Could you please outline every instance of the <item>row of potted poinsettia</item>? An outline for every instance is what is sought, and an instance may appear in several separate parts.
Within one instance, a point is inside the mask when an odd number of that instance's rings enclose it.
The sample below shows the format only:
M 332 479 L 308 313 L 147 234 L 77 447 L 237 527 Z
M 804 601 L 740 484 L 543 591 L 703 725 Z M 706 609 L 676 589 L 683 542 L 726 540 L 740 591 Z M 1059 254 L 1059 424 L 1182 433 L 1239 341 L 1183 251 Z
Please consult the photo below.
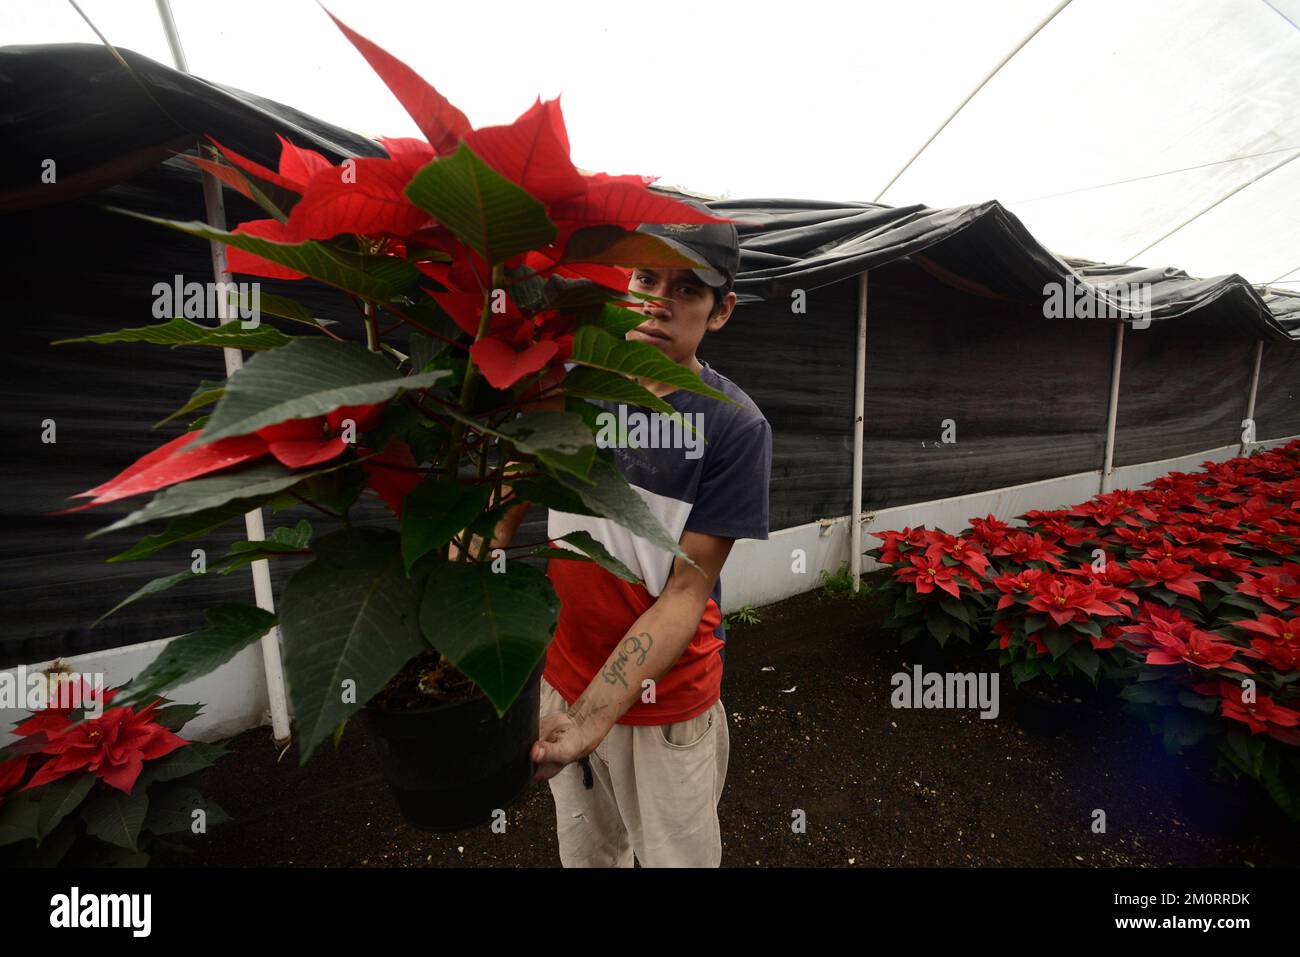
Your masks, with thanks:
M 291 576 L 272 613 L 251 605 L 225 604 L 205 610 L 206 625 L 174 641 L 122 694 L 122 704 L 138 704 L 215 669 L 278 624 L 301 761 L 358 711 L 372 720 L 392 786 L 407 813 L 432 829 L 481 821 L 529 784 L 541 661 L 557 621 L 558 601 L 548 579 L 525 556 L 594 561 L 627 579 L 631 573 L 583 532 L 564 536 L 564 549 L 516 547 L 507 555 L 492 551 L 493 532 L 510 510 L 525 502 L 611 519 L 689 562 L 597 442 L 596 399 L 630 402 L 675 418 L 679 413 L 640 383 L 648 380 L 730 401 L 629 331 L 644 322 L 640 294 L 628 292 L 628 266 L 683 268 L 702 265 L 637 227 L 644 223 L 728 222 L 649 189 L 650 177 L 581 172 L 572 162 L 559 100 L 537 102 L 510 125 L 479 128 L 408 67 L 340 23 L 340 27 L 411 115 L 424 138 L 382 139 L 385 157 L 331 161 L 284 138 L 277 170 L 223 148 L 188 159 L 256 203 L 266 215 L 227 231 L 196 222 L 154 221 L 192 237 L 227 245 L 231 272 L 333 286 L 357 325 L 324 322 L 290 298 L 262 294 L 260 324 L 204 324 L 185 318 L 73 340 L 240 348 L 253 357 L 225 381 L 203 382 L 172 418 L 190 418 L 187 429 L 109 480 L 81 494 L 92 508 L 147 494 L 150 500 L 94 535 L 166 523 L 110 561 L 135 560 L 207 534 L 257 508 L 308 506 L 336 527 L 322 535 L 307 520 L 270 529 L 265 540 L 240 542 L 201 571 L 178 558 L 178 572 L 146 583 L 113 610 L 206 575 L 292 554 L 311 561 Z M 393 513 L 388 522 L 353 525 L 351 507 L 366 494 L 378 496 Z
M 124 688 L 97 691 L 84 677 L 54 673 L 36 676 L 47 688 L 42 705 L 11 729 L 16 740 L 0 749 L 0 861 L 9 866 L 145 866 L 152 850 L 165 845 L 184 851 L 184 845 L 171 843 L 171 835 L 199 833 L 228 819 L 223 809 L 197 790 L 193 779 L 226 752 L 220 745 L 186 740 L 177 733 L 202 711 L 202 704 L 182 705 L 157 696 L 141 709 L 112 703 Z
M 1206 466 L 1199 473 L 1168 473 L 1139 490 L 1116 490 L 1070 508 L 1025 512 L 1017 528 L 988 515 L 957 536 L 925 528 L 876 533 L 884 544 L 867 552 L 892 571 L 882 587 L 892 611 L 888 624 L 901 630 L 903 640 L 989 641 L 1017 685 L 1071 678 L 1115 683 L 1130 706 L 1152 724 L 1172 751 L 1207 739 L 1214 742 L 1222 768 L 1257 779 L 1289 817 L 1300 822 L 1300 560 L 1300 444 L 1300 440 L 1275 449 Z

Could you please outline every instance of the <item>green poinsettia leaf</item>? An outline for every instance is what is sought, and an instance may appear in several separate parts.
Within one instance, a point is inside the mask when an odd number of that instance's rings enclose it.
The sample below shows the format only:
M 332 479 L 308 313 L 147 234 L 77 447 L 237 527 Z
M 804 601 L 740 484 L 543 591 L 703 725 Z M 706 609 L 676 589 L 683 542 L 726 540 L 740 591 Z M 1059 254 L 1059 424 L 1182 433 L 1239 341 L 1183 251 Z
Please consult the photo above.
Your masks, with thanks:
M 341 407 L 376 404 L 392 398 L 401 389 L 413 390 L 427 388 L 450 373 L 442 369 L 403 378 L 382 355 L 370 351 L 358 343 L 319 338 L 301 338 L 280 349 L 258 355 L 232 376 L 202 436 L 189 445 L 191 449 L 229 436 L 246 435 L 257 429 L 289 420 L 324 415 Z
M 185 725 L 203 712 L 203 706 L 200 702 L 191 704 L 174 704 L 159 708 L 152 713 L 154 722 L 174 732 L 180 732 Z
M 732 404 L 736 404 L 730 397 L 704 384 L 698 375 L 670 360 L 657 348 L 646 343 L 619 340 L 594 324 L 576 328 L 570 360 L 581 365 L 662 383 Z
M 576 494 L 588 511 L 612 520 L 655 545 L 675 555 L 693 567 L 699 567 L 681 548 L 679 543 L 666 531 L 638 493 L 630 486 L 616 467 L 598 454 L 594 459 L 589 474 L 590 483 L 561 473 L 554 474 L 554 478 Z M 520 494 L 525 494 L 516 484 L 511 486 Z
M 544 557 L 565 560 L 582 560 L 593 561 L 623 580 L 643 585 L 644 581 L 622 562 L 612 556 L 603 544 L 584 531 L 573 531 L 559 537 L 555 541 L 563 541 L 579 551 L 561 548 L 543 548 L 530 553 L 533 557 Z
M 625 230 L 610 223 L 575 230 L 566 244 L 560 263 L 587 263 L 636 267 L 689 269 L 699 267 L 708 268 L 708 264 L 691 258 L 658 237 L 645 233 Z
M 627 307 L 607 303 L 598 308 L 583 309 L 578 314 L 577 326 L 592 326 L 598 328 L 618 340 L 625 340 L 627 332 L 645 323 L 648 319 L 644 314 Z
M 467 144 L 461 143 L 453 154 L 434 160 L 416 174 L 406 188 L 406 195 L 417 206 L 429 212 L 444 226 L 493 265 L 518 254 L 546 246 L 556 238 L 557 229 L 547 216 L 544 205 L 482 161 Z
M 536 569 L 517 561 L 508 563 L 505 572 L 495 572 L 489 563 L 467 563 L 434 561 L 425 580 L 420 607 L 420 623 L 426 639 L 486 693 L 500 716 L 509 708 L 544 655 L 558 621 L 559 601 L 547 577 Z
M 306 520 L 300 520 L 294 528 L 278 527 L 271 532 L 265 540 L 246 540 L 232 543 L 228 553 L 219 562 L 217 570 L 224 575 L 259 560 L 268 560 L 279 556 L 304 553 L 308 551 L 313 528 Z
M 563 470 L 584 480 L 589 473 L 596 451 L 595 441 L 591 431 L 580 415 L 567 412 L 532 412 L 524 415 L 499 427 L 498 432 L 507 436 L 520 452 L 535 456 L 554 469 Z
M 202 813 L 202 820 L 205 828 L 230 820 L 229 815 L 216 803 L 204 797 L 200 791 L 190 785 L 174 785 L 158 789 L 158 793 L 151 794 L 148 812 L 142 823 L 142 829 L 154 834 L 170 834 L 193 831 L 197 811 Z
M 492 492 L 490 484 L 470 485 L 430 477 L 419 485 L 407 496 L 403 506 L 403 518 L 401 530 L 401 548 L 404 570 L 408 576 L 416 562 L 430 552 L 441 548 L 472 523 L 487 505 Z
M 224 391 L 225 380 L 202 380 L 188 401 L 182 407 L 163 419 L 154 424 L 152 428 L 156 429 L 174 419 L 215 403 L 220 399 Z
M 38 793 L 31 791 L 18 791 L 7 796 L 4 804 L 0 806 L 0 847 L 6 846 L 28 840 L 36 841 L 40 836 L 39 825 L 40 813 Z
M 136 784 L 136 789 L 147 789 L 154 784 L 174 780 L 194 774 L 213 766 L 217 758 L 226 753 L 223 747 L 203 742 L 190 742 L 185 746 L 173 751 L 161 758 L 146 763 Z
M 93 774 L 82 772 L 66 776 L 34 790 L 38 798 L 37 832 L 39 841 L 45 841 L 66 817 L 77 809 L 89 793 L 96 780 Z
M 130 795 L 113 790 L 108 793 L 93 799 L 83 806 L 81 815 L 89 835 L 130 851 L 137 852 L 140 832 L 149 806 L 149 796 L 142 790 L 133 791 Z
M 315 545 L 317 558 L 290 577 L 279 605 L 285 670 L 298 732 L 302 764 L 340 722 L 364 706 L 406 663 L 427 647 L 419 630 L 417 596 L 404 571 L 399 534 L 393 530 L 371 527 L 347 528 L 321 538 Z
M 291 299 L 260 290 L 256 305 L 259 312 L 275 316 L 318 329 L 338 324 L 336 321 L 317 317 L 305 306 Z M 243 309 L 245 314 L 251 312 L 254 306 L 251 298 L 237 295 L 233 291 L 228 299 L 232 307 L 230 315 L 240 315 L 234 310 Z
M 111 211 L 167 227 L 201 239 L 223 243 L 287 267 L 369 301 L 387 302 L 400 296 L 415 283 L 419 273 L 411 263 L 393 256 L 361 256 L 315 240 L 294 244 L 280 243 L 243 233 L 228 232 L 197 221 L 175 221 L 108 206 Z
M 52 345 L 72 343 L 94 343 L 103 344 L 139 342 L 176 347 L 186 345 L 220 348 L 236 348 L 251 351 L 273 350 L 287 344 L 293 339 L 268 324 L 244 329 L 238 322 L 231 322 L 218 326 L 206 326 L 185 318 L 174 318 L 165 323 L 121 329 L 110 332 L 52 341 Z
M 205 609 L 205 627 L 170 641 L 156 657 L 113 702 L 114 706 L 129 705 L 150 701 L 166 690 L 194 680 L 208 674 L 227 662 L 246 646 L 258 640 L 276 624 L 276 615 L 257 607 L 227 603 Z
M 163 489 L 154 495 L 148 504 L 106 527 L 87 534 L 88 539 L 150 521 L 202 512 L 209 513 L 239 499 L 241 509 L 249 502 L 259 503 L 303 480 L 308 473 L 290 471 L 277 462 L 256 461 L 245 465 L 187 481 Z
M 258 506 L 264 499 L 236 499 L 219 506 L 179 517 L 170 522 L 162 532 L 147 536 L 127 550 L 106 560 L 108 563 L 137 560 L 154 554 L 173 543 L 203 536 L 221 527 L 232 519 L 242 516 Z
M 182 582 L 201 577 L 201 573 L 197 573 L 191 570 L 187 570 L 182 572 L 153 579 L 141 587 L 97 618 L 90 627 L 94 628 L 106 618 L 123 608 L 141 599 L 166 590 Z

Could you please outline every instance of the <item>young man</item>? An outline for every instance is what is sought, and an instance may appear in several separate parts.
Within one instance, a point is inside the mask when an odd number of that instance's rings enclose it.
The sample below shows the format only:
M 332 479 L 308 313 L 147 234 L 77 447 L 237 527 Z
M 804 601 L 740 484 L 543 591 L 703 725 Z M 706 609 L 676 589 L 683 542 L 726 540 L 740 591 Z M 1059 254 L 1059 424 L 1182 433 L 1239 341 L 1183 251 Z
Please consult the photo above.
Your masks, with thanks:
M 771 428 L 756 405 L 740 388 L 695 356 L 705 332 L 720 330 L 732 315 L 737 296 L 731 290 L 739 264 L 738 238 L 733 224 L 646 225 L 641 228 L 711 268 L 634 270 L 629 289 L 663 298 L 640 307 L 648 319 L 627 337 L 650 344 L 737 403 L 733 405 L 655 382 L 641 383 L 702 430 L 705 442 L 693 437 L 675 447 L 614 448 L 615 460 L 623 475 L 699 568 L 694 568 L 612 521 L 551 510 L 548 521 L 548 540 L 579 530 L 589 533 L 646 583 L 632 584 L 587 561 L 550 560 L 547 573 L 563 603 L 543 674 L 539 737 L 533 751 L 538 780 L 549 780 L 555 802 L 561 861 L 570 866 L 666 866 L 720 866 L 721 842 L 717 809 L 728 765 L 729 742 L 726 714 L 720 698 L 725 632 L 721 624 L 719 575 L 736 538 L 767 539 Z M 617 417 L 620 403 L 595 402 Z M 511 536 L 522 517 L 522 505 L 506 533 Z

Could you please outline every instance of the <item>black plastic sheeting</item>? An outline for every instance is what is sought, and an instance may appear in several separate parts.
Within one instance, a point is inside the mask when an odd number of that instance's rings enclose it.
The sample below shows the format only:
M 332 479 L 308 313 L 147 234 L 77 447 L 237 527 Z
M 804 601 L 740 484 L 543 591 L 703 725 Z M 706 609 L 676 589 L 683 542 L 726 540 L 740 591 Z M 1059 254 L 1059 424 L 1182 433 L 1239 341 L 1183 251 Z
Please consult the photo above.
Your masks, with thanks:
M 1045 283 L 1085 282 L 1103 288 L 1116 284 L 1149 283 L 1152 291 L 1150 317 L 1154 325 L 1219 303 L 1232 310 L 1227 318 L 1255 326 L 1257 337 L 1293 341 L 1300 336 L 1300 295 L 1263 295 L 1237 274 L 1196 280 L 1177 269 L 1096 264 L 1060 259 L 1039 244 L 1015 216 L 995 200 L 946 210 L 921 206 L 887 207 L 874 204 L 778 199 L 734 200 L 709 202 L 711 209 L 737 220 L 742 243 L 742 274 L 735 287 L 742 302 L 790 297 L 792 290 L 818 288 L 919 252 L 964 280 L 977 282 L 989 293 L 1041 302 Z
M 1115 324 L 1097 319 L 1044 319 L 1041 286 L 1072 274 L 1096 282 L 1153 281 L 1153 323 L 1126 332 L 1115 464 L 1144 462 L 1230 444 L 1239 438 L 1256 341 L 1265 340 L 1256 413 L 1260 440 L 1300 434 L 1300 351 L 1292 347 L 1300 297 L 1258 292 L 1237 276 L 1192 280 L 1176 270 L 1144 270 L 1055 258 L 996 202 L 947 210 L 761 199 L 709 204 L 742 222 L 741 306 L 724 329 L 705 338 L 699 354 L 752 395 L 774 427 L 770 528 L 775 530 L 850 512 L 853 391 L 859 272 L 869 268 L 863 505 L 875 509 L 1098 469 L 1102 458 Z M 9 348 L 4 352 L 0 436 L 7 446 L 0 569 L 5 633 L 0 642 L 0 667 L 167 637 L 195 628 L 201 608 L 220 600 L 252 602 L 248 570 L 199 580 L 132 606 L 90 631 L 90 622 L 144 582 L 189 567 L 191 547 L 204 546 L 211 561 L 243 534 L 239 526 L 136 563 L 103 563 L 139 538 L 129 532 L 83 540 L 125 511 L 111 507 L 52 517 L 71 494 L 102 482 L 183 428 L 149 428 L 187 400 L 198 380 L 225 374 L 220 352 L 133 345 L 49 345 L 50 340 L 151 323 L 152 286 L 176 274 L 206 282 L 211 271 L 207 244 L 102 209 L 109 204 L 178 219 L 204 219 L 199 175 L 170 154 L 207 134 L 268 166 L 278 162 L 277 132 L 333 158 L 379 154 L 375 143 L 289 108 L 181 74 L 124 50 L 135 78 L 98 46 L 0 49 L 0 120 L 7 149 L 0 151 L 0 224 Z M 266 291 L 292 296 L 360 339 L 353 305 L 338 293 L 311 285 L 262 280 Z M 331 523 L 305 507 L 265 516 L 269 528 L 307 518 L 324 532 Z M 248 201 L 225 190 L 229 223 L 261 217 Z M 520 530 L 519 542 L 543 540 L 546 514 L 539 506 Z M 301 561 L 279 559 L 270 563 L 276 593 Z M 382 504 L 370 502 L 360 520 L 392 522 Z M 58 183 L 39 182 L 44 159 L 57 162 Z M 43 422 L 57 423 L 57 443 L 41 443 Z M 794 290 L 803 290 L 803 311 L 792 310 Z M 958 441 L 942 442 L 946 424 Z
M 991 299 L 959 292 L 910 260 L 875 268 L 869 273 L 864 410 L 863 508 L 882 509 L 1100 469 L 1103 461 L 1115 325 L 1087 319 L 1043 319 L 1040 304 Z M 851 513 L 852 422 L 858 282 L 856 277 L 807 292 L 807 314 L 791 316 L 789 303 L 778 300 L 744 305 L 716 337 L 707 336 L 700 352 L 747 391 L 774 425 L 771 526 L 775 529 Z M 1121 466 L 1180 456 L 1240 442 L 1257 337 L 1244 335 L 1210 307 L 1166 323 L 1125 330 L 1114 465 Z M 1271 340 L 1264 345 L 1255 414 L 1258 440 L 1300 435 L 1300 351 L 1287 342 Z
M 276 168 L 279 155 L 277 132 L 301 146 L 322 152 L 336 162 L 347 156 L 384 156 L 378 143 L 272 101 L 184 74 L 127 50 L 119 51 L 132 70 L 128 73 L 104 47 L 85 44 L 0 48 L 0 128 L 4 129 L 5 150 L 0 151 L 0 212 L 63 201 L 123 182 L 132 175 L 153 168 L 174 150 L 183 150 L 205 136 L 213 136 L 224 145 Z M 40 173 L 47 158 L 56 161 L 57 183 L 42 183 Z
M 218 601 L 252 602 L 249 570 L 206 577 L 130 607 L 88 631 L 90 623 L 146 581 L 188 568 L 192 547 L 204 547 L 210 564 L 243 536 L 242 522 L 232 522 L 217 534 L 169 548 L 151 558 L 127 563 L 103 563 L 157 527 L 149 526 L 84 541 L 83 537 L 144 502 L 144 498 L 56 517 L 45 513 L 83 503 L 66 497 L 107 480 L 136 459 L 184 431 L 188 416 L 155 430 L 151 426 L 184 404 L 200 380 L 225 378 L 222 351 L 194 348 L 171 349 L 143 344 L 48 344 L 53 340 L 154 323 L 152 283 L 177 275 L 204 282 L 212 275 L 208 245 L 157 226 L 101 210 L 101 201 L 180 219 L 203 219 L 202 186 L 196 171 L 173 160 L 93 199 L 2 216 L 8 346 L 1 361 L 0 435 L 10 444 L 4 470 L 3 542 L 0 546 L 3 614 L 10 623 L 0 647 L 0 666 L 188 632 L 202 619 L 194 611 Z M 264 280 L 263 291 L 292 295 L 322 317 L 346 321 L 357 314 L 340 294 L 312 284 Z M 268 529 L 307 518 L 320 533 L 333 529 L 331 521 L 305 507 L 265 516 Z M 258 216 L 244 198 L 227 191 L 227 208 L 232 222 Z M 270 563 L 276 588 L 297 564 L 292 557 Z M 44 421 L 55 422 L 57 442 L 41 443 Z M 338 333 L 360 339 L 359 322 L 349 320 Z M 361 513 L 370 520 L 388 514 L 377 502 Z M 82 251 L 69 266 L 60 252 L 72 244 Z

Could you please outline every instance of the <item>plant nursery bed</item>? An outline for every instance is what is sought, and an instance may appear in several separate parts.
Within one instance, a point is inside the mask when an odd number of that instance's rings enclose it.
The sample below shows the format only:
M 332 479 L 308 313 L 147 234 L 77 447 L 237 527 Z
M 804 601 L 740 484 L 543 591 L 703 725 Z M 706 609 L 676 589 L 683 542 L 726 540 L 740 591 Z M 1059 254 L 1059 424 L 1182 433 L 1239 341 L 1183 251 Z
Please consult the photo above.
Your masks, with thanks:
M 891 705 L 892 675 L 911 670 L 913 656 L 879 625 L 883 617 L 871 598 L 851 600 L 810 592 L 758 609 L 761 622 L 731 627 L 722 696 L 730 729 L 730 764 L 720 808 L 724 866 L 947 866 L 1115 867 L 1286 866 L 1300 865 L 1300 833 L 1264 802 L 1239 813 L 1251 820 L 1223 822 L 1205 809 L 1212 764 L 1197 754 L 1168 756 L 1157 737 L 1106 694 L 1086 702 L 1086 714 L 1054 737 L 1027 733 L 1015 721 L 1016 691 L 1002 674 L 997 718 L 982 719 L 978 709 L 896 709 Z M 405 824 L 383 781 L 379 760 L 361 726 L 349 725 L 337 751 L 327 744 L 301 769 L 294 748 L 280 757 L 264 727 L 247 731 L 225 743 L 232 751 L 196 782 L 235 819 L 154 856 L 158 866 L 308 866 L 312 867 L 559 866 L 553 805 L 547 785 L 535 785 L 507 814 L 503 833 L 486 826 L 451 834 L 423 833 Z M 996 658 L 981 648 L 958 645 L 949 653 L 953 672 L 990 672 Z

